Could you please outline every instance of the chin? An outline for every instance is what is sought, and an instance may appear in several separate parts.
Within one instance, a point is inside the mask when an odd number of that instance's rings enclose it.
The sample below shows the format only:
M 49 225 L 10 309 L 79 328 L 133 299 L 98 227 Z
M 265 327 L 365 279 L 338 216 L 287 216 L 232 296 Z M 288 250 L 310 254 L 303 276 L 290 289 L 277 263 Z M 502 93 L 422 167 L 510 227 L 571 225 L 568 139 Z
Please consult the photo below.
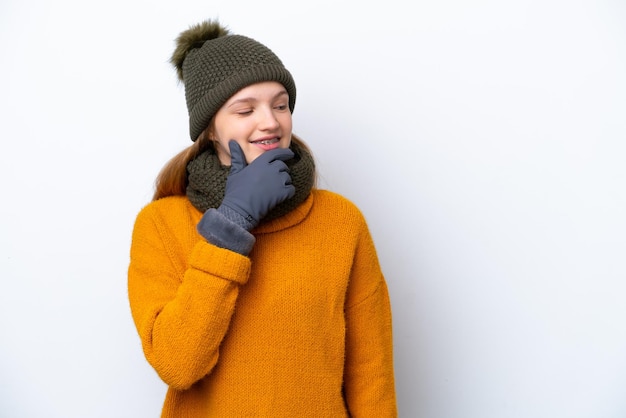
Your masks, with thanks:
M 246 159 L 248 164 L 252 163 L 253 161 L 261 155 L 264 153 L 262 152 L 255 152 L 255 153 L 248 155 L 246 155 Z

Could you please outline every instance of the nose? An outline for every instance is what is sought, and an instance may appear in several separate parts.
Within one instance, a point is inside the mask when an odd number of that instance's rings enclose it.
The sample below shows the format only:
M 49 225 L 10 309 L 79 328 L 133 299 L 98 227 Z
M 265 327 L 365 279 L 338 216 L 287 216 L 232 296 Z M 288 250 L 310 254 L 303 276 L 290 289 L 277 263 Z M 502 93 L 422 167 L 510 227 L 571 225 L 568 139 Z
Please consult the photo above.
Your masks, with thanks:
M 259 128 L 262 130 L 273 130 L 279 127 L 279 123 L 277 118 L 274 113 L 274 109 L 268 108 L 260 112 Z

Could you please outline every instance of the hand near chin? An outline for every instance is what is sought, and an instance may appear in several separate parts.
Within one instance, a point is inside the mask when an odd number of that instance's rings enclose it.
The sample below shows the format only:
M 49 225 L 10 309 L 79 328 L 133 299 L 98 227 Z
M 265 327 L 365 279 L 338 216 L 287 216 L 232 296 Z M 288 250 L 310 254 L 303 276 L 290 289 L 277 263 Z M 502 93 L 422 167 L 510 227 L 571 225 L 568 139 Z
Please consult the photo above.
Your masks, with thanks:
M 227 179 L 225 195 L 222 205 L 236 212 L 246 219 L 254 228 L 264 216 L 274 207 L 285 200 L 294 196 L 295 188 L 292 184 L 288 168 L 285 162 L 294 157 L 294 153 L 288 148 L 280 148 L 267 151 L 256 158 L 249 164 L 245 161 L 245 156 L 239 144 L 231 139 L 229 146 L 231 157 L 231 169 Z

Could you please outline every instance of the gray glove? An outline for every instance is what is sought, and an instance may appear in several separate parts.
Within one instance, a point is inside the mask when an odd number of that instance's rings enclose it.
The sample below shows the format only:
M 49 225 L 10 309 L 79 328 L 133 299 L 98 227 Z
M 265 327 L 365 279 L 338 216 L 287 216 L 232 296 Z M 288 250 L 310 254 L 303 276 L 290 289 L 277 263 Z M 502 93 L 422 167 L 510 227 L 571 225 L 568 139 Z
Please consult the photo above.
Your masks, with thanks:
M 251 164 L 247 164 L 242 149 L 236 141 L 230 140 L 229 145 L 231 157 L 231 169 L 226 184 L 225 196 L 218 211 L 228 218 L 235 222 L 249 231 L 256 226 L 265 215 L 278 204 L 295 195 L 295 188 L 291 183 L 288 166 L 284 162 L 294 157 L 294 153 L 289 149 L 282 148 L 266 151 L 254 160 Z

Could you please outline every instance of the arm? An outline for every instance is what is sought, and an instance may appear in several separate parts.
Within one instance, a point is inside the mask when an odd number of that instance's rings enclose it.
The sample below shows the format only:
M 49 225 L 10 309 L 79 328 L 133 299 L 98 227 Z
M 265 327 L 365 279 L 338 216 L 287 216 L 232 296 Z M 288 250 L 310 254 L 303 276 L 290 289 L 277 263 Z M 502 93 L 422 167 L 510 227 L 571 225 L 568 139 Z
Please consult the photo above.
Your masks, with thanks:
M 346 318 L 346 359 L 344 377 L 344 387 L 347 404 L 352 418 L 373 417 L 388 418 L 397 417 L 393 363 L 392 322 L 391 310 L 387 286 L 380 268 L 373 242 L 366 227 L 364 225 L 357 247 L 348 291 L 345 314 Z
M 183 249 L 174 232 L 183 235 L 193 227 L 187 219 L 174 211 L 164 210 L 162 215 L 150 205 L 139 214 L 134 228 L 129 271 L 129 296 L 134 319 L 139 332 L 146 358 L 165 382 L 174 389 L 186 389 L 210 372 L 218 361 L 219 347 L 229 326 L 241 285 L 247 283 L 251 263 L 247 256 L 256 240 L 250 232 L 273 206 L 294 195 L 295 190 L 284 161 L 294 157 L 290 149 L 276 149 L 263 154 L 248 165 L 240 146 L 234 141 L 230 141 L 232 165 L 227 181 L 225 196 L 220 208 L 207 210 L 195 228 L 205 239 L 196 243 L 191 251 Z
M 134 228 L 128 279 L 130 305 L 146 358 L 166 384 L 176 389 L 186 389 L 209 373 L 217 362 L 220 344 L 228 328 L 240 287 L 247 282 L 250 269 L 250 259 L 235 252 L 219 248 L 199 239 L 187 259 L 175 237 L 156 212 L 144 209 L 137 218 Z

